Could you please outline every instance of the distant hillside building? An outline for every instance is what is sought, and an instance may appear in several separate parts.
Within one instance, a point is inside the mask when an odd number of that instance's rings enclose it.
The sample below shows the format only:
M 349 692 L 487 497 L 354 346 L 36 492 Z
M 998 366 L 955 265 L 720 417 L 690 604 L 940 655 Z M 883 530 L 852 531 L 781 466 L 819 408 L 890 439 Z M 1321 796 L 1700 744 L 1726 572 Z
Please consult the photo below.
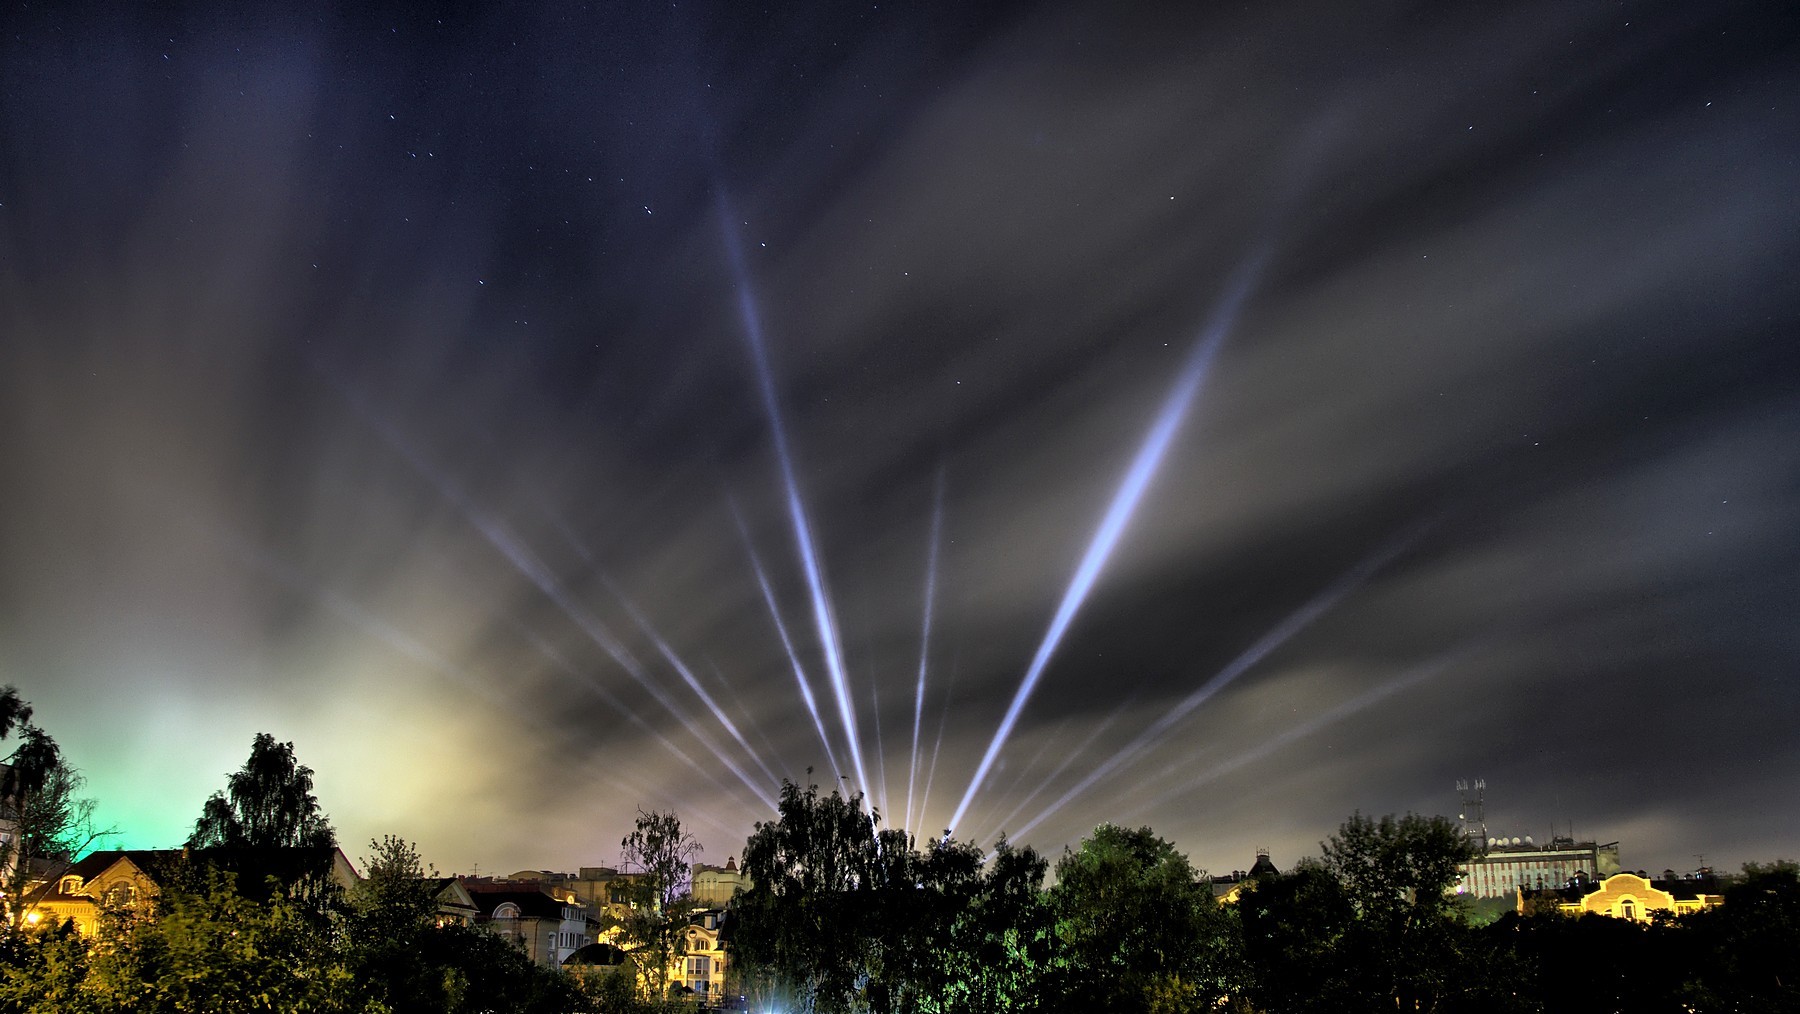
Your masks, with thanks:
M 749 878 L 740 870 L 732 856 L 723 867 L 704 864 L 693 864 L 691 874 L 691 894 L 695 904 L 712 908 L 723 908 L 729 904 L 738 892 L 750 890 L 751 884 Z
M 1620 872 L 1618 842 L 1599 844 L 1558 836 L 1546 845 L 1535 844 L 1530 837 L 1495 836 L 1478 843 L 1481 855 L 1459 866 L 1462 876 L 1456 888 L 1457 893 L 1478 898 L 1515 898 L 1519 892 L 1564 888 L 1578 881 L 1595 883 Z

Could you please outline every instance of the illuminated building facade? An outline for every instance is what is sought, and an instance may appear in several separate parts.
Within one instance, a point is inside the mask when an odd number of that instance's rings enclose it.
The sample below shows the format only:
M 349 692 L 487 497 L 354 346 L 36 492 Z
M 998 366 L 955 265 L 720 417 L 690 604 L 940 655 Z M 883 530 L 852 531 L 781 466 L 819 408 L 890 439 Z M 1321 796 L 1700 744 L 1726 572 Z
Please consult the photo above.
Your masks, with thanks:
M 1562 888 L 1576 881 L 1594 883 L 1620 872 L 1618 842 L 1599 844 L 1558 837 L 1544 845 L 1534 843 L 1530 837 L 1489 837 L 1481 846 L 1481 855 L 1459 866 L 1462 875 L 1456 889 L 1457 893 L 1476 898 L 1515 898 L 1520 890 L 1529 891 Z
M 53 880 L 28 886 L 26 920 L 29 925 L 73 923 L 77 931 L 87 937 L 97 932 L 103 912 L 147 914 L 151 912 L 161 886 L 190 861 L 202 862 L 236 874 L 239 885 L 256 885 L 272 879 L 291 886 L 285 890 L 303 892 L 306 878 L 321 874 L 340 889 L 350 890 L 362 880 L 344 853 L 335 847 L 318 848 L 276 848 L 129 850 L 99 850 L 64 868 Z
M 478 913 L 477 923 L 479 927 L 516 943 L 533 962 L 552 968 L 560 967 L 573 954 L 596 940 L 597 923 L 590 919 L 588 909 L 569 892 L 541 888 L 534 884 L 464 881 Z
M 741 891 L 748 891 L 751 886 L 750 880 L 738 867 L 733 856 L 722 867 L 704 864 L 693 864 L 691 875 L 691 894 L 695 904 L 716 908 L 724 908 Z
M 1518 910 L 1523 914 L 1534 900 L 1554 900 L 1561 913 L 1575 916 L 1593 914 L 1648 923 L 1656 912 L 1668 912 L 1680 916 L 1721 905 L 1724 897 L 1716 891 L 1716 881 L 1709 877 L 1652 881 L 1640 874 L 1618 873 L 1597 884 L 1588 884 L 1551 891 L 1519 891 Z
M 717 999 L 723 996 L 725 977 L 726 954 L 718 938 L 722 913 L 715 908 L 695 913 L 685 932 L 685 953 L 676 956 L 669 969 L 668 982 L 681 984 L 703 1001 L 707 998 Z
M 621 919 L 629 915 L 633 906 L 633 889 L 643 874 L 621 872 L 611 867 L 580 867 L 576 874 L 539 870 L 522 870 L 494 883 L 508 883 L 541 889 L 557 894 L 568 893 L 589 909 L 591 913 Z

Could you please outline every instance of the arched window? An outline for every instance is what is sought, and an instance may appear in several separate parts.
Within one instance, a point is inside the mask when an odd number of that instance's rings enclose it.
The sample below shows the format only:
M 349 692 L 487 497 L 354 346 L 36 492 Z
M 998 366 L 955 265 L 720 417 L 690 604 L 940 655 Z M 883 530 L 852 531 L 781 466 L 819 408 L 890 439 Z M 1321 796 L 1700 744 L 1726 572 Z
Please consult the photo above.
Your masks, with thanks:
M 519 917 L 520 913 L 520 908 L 515 903 L 507 902 L 499 905 L 495 908 L 493 918 L 498 919 L 515 919 Z
M 1620 909 L 1622 917 L 1628 919 L 1636 919 L 1635 905 L 1633 899 L 1627 898 L 1621 902 Z
M 130 907 L 135 901 L 135 886 L 124 883 L 112 885 L 105 893 L 103 903 L 107 908 L 120 909 Z

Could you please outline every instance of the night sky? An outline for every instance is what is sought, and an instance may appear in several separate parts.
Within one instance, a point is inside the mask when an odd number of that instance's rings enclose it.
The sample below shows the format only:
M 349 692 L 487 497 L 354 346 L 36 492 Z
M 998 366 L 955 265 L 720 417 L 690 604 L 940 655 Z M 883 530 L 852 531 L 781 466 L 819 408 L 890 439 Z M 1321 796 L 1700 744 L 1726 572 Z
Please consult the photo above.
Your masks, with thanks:
M 349 853 L 394 832 L 448 872 L 611 864 L 638 808 L 675 810 L 721 863 L 771 809 L 782 779 L 866 788 L 888 824 L 991 843 L 1001 830 L 1054 856 L 1101 821 L 1149 825 L 1213 871 L 1247 867 L 1261 846 L 1285 869 L 1354 811 L 1458 813 L 1457 779 L 1485 779 L 1491 831 L 1619 841 L 1627 868 L 1685 868 L 1800 855 L 1800 19 L 1788 4 L 1554 2 L 1538 4 L 562 4 L 232 13 L 141 4 L 9 5 L 0 16 L 0 665 L 83 772 L 119 847 L 175 846 L 260 730 L 294 742 Z

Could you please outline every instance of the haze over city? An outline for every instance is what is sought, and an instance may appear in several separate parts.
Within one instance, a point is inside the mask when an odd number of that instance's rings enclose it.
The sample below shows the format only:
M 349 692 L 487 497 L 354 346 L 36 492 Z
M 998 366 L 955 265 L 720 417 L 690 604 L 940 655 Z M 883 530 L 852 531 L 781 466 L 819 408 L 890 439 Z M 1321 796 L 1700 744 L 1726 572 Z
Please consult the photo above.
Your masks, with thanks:
M 676 811 L 717 863 L 737 853 L 786 780 L 865 790 L 887 825 L 991 843 L 1002 832 L 1053 857 L 1101 821 L 1150 826 L 1210 870 L 1242 869 L 1264 847 L 1286 868 L 1355 811 L 1457 814 L 1456 780 L 1483 778 L 1494 831 L 1621 842 L 1627 868 L 1725 866 L 1797 853 L 1800 783 L 1800 390 L 1795 14 L 1767 4 L 826 5 L 770 10 L 706 3 L 419 13 L 407 5 L 250 11 L 14 8 L 0 22 L 0 669 L 87 778 L 115 847 L 174 847 L 260 730 L 294 744 L 345 847 L 400 833 L 447 873 L 610 863 L 639 808 Z

